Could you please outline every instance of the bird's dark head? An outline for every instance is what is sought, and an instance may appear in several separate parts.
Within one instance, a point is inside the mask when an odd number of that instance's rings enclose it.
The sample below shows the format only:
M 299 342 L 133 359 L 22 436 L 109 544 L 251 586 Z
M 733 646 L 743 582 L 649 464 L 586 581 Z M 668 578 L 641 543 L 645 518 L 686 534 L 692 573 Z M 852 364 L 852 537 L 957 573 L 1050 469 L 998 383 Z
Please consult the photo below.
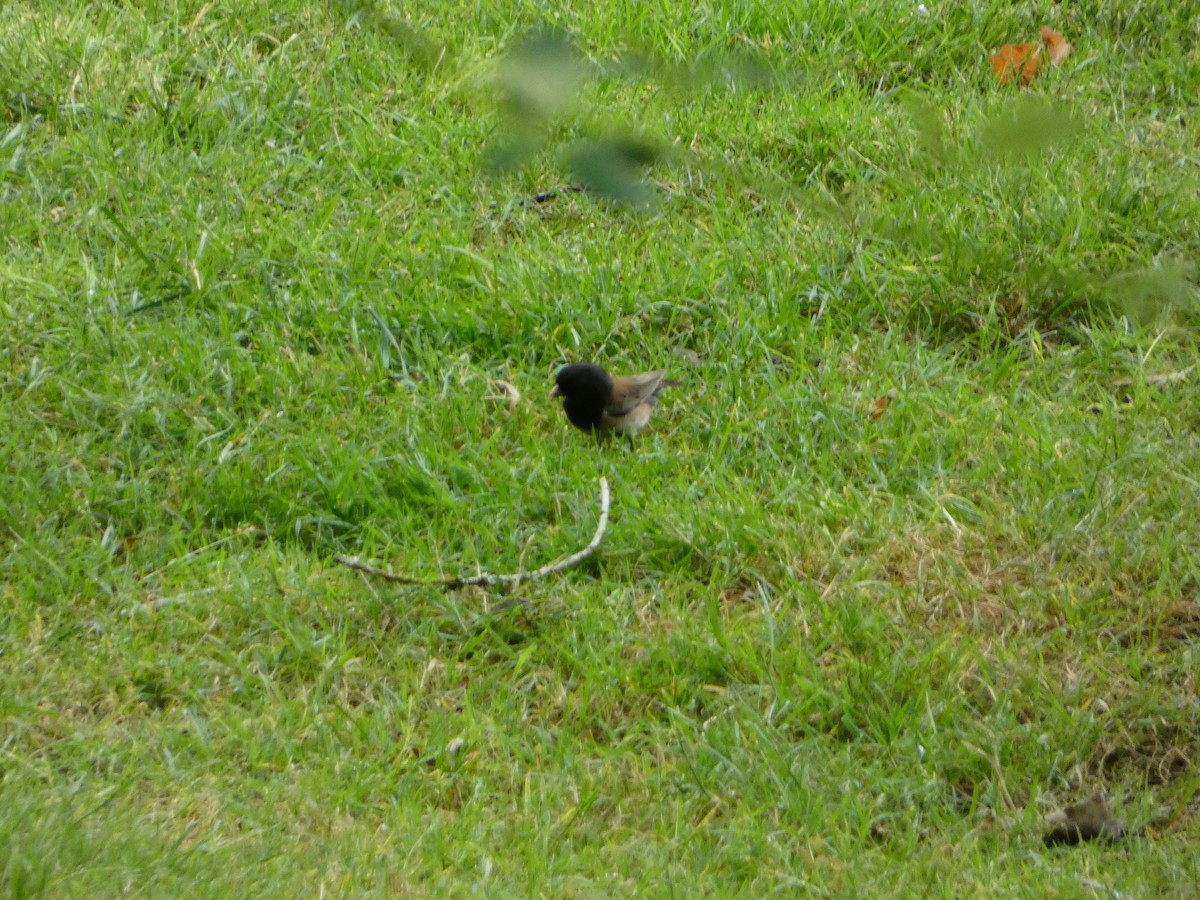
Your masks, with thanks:
M 563 398 L 564 409 L 570 421 L 579 428 L 588 429 L 597 427 L 613 392 L 613 379 L 603 367 L 592 363 L 581 362 L 568 365 L 561 369 L 555 377 L 556 385 L 550 396 Z
M 566 398 L 576 397 L 606 403 L 610 398 L 613 388 L 613 379 L 603 367 L 592 363 L 581 362 L 567 365 L 558 372 L 555 378 L 556 384 L 551 396 L 560 396 Z

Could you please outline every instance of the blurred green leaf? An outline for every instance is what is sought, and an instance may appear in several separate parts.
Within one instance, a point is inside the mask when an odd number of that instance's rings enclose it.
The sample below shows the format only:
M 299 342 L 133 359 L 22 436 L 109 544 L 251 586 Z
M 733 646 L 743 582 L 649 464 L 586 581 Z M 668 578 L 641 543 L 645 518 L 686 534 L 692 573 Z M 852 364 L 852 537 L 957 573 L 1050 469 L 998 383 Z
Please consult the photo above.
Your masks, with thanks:
M 1195 265 L 1176 259 L 1165 259 L 1148 268 L 1119 274 L 1109 279 L 1107 283 L 1108 291 L 1119 308 L 1132 319 L 1143 323 L 1152 321 L 1192 302 L 1196 294 L 1196 289 L 1192 281 L 1195 275 Z
M 569 39 L 555 32 L 538 30 L 525 37 L 501 59 L 496 75 L 503 120 L 501 130 L 484 151 L 485 169 L 493 175 L 517 169 L 540 151 L 547 141 L 549 119 L 564 109 L 574 97 L 584 76 L 582 60 Z
M 495 175 L 517 169 L 538 152 L 545 143 L 543 136 L 532 134 L 517 134 L 505 132 L 489 143 L 484 152 L 484 169 L 488 174 Z
M 575 95 L 584 74 L 582 61 L 572 42 L 566 36 L 550 31 L 540 31 L 528 35 L 507 54 L 500 64 L 497 80 L 502 92 L 502 101 L 509 115 L 524 125 L 541 126 L 547 118 L 561 111 Z
M 919 148 L 926 158 L 941 162 L 949 158 L 952 147 L 949 131 L 944 121 L 942 112 L 914 91 L 906 91 L 900 95 L 900 103 L 910 118 L 917 137 Z
M 1079 130 L 1080 124 L 1068 110 L 1050 100 L 1036 97 L 1023 97 L 1018 100 L 1009 111 L 984 125 L 981 133 L 984 149 L 999 157 L 1009 159 L 1028 156 L 1045 150 L 1070 138 Z
M 736 49 L 731 51 L 709 52 L 702 54 L 689 68 L 684 83 L 704 87 L 711 84 L 727 86 L 734 90 L 758 90 L 770 87 L 775 79 L 775 73 L 759 51 L 744 49 Z
M 444 53 L 444 47 L 431 38 L 421 30 L 388 11 L 380 9 L 378 5 L 370 0 L 364 2 L 350 1 L 343 3 L 346 15 L 359 17 L 365 27 L 374 29 L 386 35 L 394 41 L 397 48 L 419 69 L 428 70 L 433 68 Z
M 610 137 L 580 142 L 569 153 L 568 160 L 573 178 L 590 191 L 616 202 L 637 206 L 648 206 L 654 202 L 653 187 L 645 176 L 645 170 L 661 158 L 663 150 L 656 144 L 638 137 Z

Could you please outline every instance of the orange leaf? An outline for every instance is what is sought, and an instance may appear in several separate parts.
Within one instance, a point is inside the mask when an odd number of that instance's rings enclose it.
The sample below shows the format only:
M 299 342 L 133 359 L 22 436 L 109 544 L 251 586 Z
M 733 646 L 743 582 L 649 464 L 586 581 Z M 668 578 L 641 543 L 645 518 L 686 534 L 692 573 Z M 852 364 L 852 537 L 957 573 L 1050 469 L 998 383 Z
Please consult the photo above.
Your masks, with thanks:
M 1056 65 L 1062 62 L 1071 52 L 1071 46 L 1060 33 L 1044 25 L 1040 30 L 1042 44 L 1032 43 L 1008 44 L 1001 47 L 998 52 L 990 57 L 994 75 L 1001 84 L 1006 84 L 1019 75 L 1023 84 L 1029 85 L 1045 63 Z
M 893 398 L 891 394 L 886 394 L 877 398 L 871 405 L 868 415 L 869 420 L 873 422 L 878 420 L 888 408 Z
M 1071 52 L 1072 47 L 1060 33 L 1048 27 L 1043 26 L 1039 32 L 1051 65 L 1056 65 L 1062 62 Z
M 990 57 L 994 74 L 1001 84 L 1006 84 L 1019 74 L 1023 83 L 1028 85 L 1036 74 L 1042 63 L 1041 47 L 1033 43 L 1003 45 L 996 54 Z

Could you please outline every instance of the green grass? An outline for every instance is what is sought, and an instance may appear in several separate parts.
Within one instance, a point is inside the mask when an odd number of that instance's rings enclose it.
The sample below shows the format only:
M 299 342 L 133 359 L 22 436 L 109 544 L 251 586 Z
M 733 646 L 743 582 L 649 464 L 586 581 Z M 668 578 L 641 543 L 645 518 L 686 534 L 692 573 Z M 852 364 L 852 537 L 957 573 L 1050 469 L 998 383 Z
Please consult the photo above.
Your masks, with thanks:
M 420 13 L 345 3 L 14 3 L 0 5 L 0 880 L 8 896 L 580 895 L 1192 896 L 1199 881 L 1200 379 L 1194 263 L 1200 250 L 1199 18 L 1186 2 L 1109 0 L 1043 9 L 1029 4 L 831 3 L 451 3 Z M 579 357 L 627 371 L 666 366 L 681 379 L 636 447 L 594 444 L 545 399 L 556 367 Z M 613 485 L 612 521 L 599 554 L 577 568 L 506 593 L 373 584 L 333 560 L 350 552 L 423 576 L 532 568 L 588 541 L 601 474 Z M 1042 815 L 1099 785 L 1139 835 L 1118 846 L 1049 851 L 1040 843 Z M 1066 63 L 1023 93 L 991 84 L 987 53 L 1033 36 L 1045 20 L 1076 46 Z M 504 55 L 546 24 L 569 44 L 531 79 Z M 521 199 L 606 165 L 621 203 L 583 192 L 527 208 Z M 654 153 L 647 182 L 604 148 L 631 134 Z M 523 94 L 580 78 L 532 115 Z M 493 399 L 493 378 L 520 387 L 516 411 Z

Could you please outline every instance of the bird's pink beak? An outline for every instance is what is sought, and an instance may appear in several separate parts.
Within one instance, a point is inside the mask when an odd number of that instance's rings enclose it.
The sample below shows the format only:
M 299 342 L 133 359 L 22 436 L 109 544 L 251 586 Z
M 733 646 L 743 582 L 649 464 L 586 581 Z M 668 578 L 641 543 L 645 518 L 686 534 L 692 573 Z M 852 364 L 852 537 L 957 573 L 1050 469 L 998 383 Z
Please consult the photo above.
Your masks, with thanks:
M 560 396 L 561 394 L 559 387 L 556 385 L 552 390 L 550 396 L 552 399 Z

